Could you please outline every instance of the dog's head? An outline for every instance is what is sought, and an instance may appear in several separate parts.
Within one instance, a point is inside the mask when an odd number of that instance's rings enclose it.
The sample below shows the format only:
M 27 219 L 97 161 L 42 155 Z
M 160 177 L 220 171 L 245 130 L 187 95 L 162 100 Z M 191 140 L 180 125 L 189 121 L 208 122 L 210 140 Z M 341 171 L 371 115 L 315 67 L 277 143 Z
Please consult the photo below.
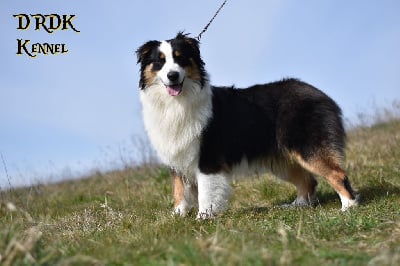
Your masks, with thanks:
M 155 85 L 158 89 L 162 88 L 167 95 L 174 96 L 179 96 L 185 88 L 194 84 L 198 84 L 201 89 L 207 81 L 206 73 L 204 69 L 204 63 L 201 58 L 198 41 L 181 32 L 179 32 L 175 38 L 164 41 L 149 41 L 136 50 L 137 56 L 137 62 L 140 63 L 141 68 L 140 81 L 139 85 L 142 90 L 150 89 Z

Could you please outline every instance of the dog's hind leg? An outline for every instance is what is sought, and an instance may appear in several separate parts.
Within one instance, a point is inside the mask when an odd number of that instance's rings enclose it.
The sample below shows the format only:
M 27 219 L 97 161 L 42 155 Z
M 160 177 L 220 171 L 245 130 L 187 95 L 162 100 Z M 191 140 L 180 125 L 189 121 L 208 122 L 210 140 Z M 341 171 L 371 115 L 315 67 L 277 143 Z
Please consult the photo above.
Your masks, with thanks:
M 314 154 L 311 158 L 305 159 L 298 153 L 291 153 L 292 157 L 305 169 L 314 174 L 324 177 L 335 190 L 338 194 L 341 200 L 342 206 L 341 210 L 344 211 L 350 207 L 358 204 L 358 201 L 352 188 L 349 180 L 345 172 L 340 165 L 340 156 L 326 155 L 330 153 L 327 153 L 326 152 L 321 155 Z
M 318 182 L 310 172 L 306 170 L 296 163 L 290 165 L 287 170 L 287 173 L 284 179 L 289 182 L 296 186 L 297 190 L 297 198 L 289 205 L 283 205 L 286 206 L 313 206 L 316 201 L 316 197 L 315 193 Z
M 173 190 L 174 206 L 174 213 L 181 216 L 185 216 L 196 204 L 197 200 L 197 187 L 195 183 L 190 182 L 183 176 L 179 174 L 175 171 L 171 169 L 171 178 Z

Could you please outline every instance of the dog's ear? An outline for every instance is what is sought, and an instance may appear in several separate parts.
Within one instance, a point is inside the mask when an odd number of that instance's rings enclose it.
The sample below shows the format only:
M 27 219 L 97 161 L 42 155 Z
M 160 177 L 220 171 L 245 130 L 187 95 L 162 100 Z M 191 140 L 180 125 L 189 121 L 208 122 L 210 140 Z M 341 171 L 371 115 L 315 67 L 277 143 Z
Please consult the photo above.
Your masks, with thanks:
M 190 34 L 187 34 L 183 32 L 178 32 L 175 38 L 175 39 L 179 40 L 183 40 L 184 41 L 188 44 L 198 53 L 200 52 L 199 45 L 199 41 L 194 38 L 189 37 Z
M 158 41 L 152 40 L 154 41 L 149 41 L 147 42 L 137 49 L 136 53 L 137 57 L 137 63 L 142 63 L 145 58 L 150 54 L 152 50 L 160 44 L 160 42 Z

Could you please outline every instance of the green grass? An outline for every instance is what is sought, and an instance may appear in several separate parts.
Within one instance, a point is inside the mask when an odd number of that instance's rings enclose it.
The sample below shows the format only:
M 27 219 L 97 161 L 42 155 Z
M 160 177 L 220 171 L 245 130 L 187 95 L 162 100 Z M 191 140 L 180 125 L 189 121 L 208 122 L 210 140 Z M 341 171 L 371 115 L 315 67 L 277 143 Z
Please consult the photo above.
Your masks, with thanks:
M 78 180 L 49 185 L 41 185 L 0 192 L 0 264 L 9 265 L 321 265 L 400 265 L 400 120 L 393 120 L 370 127 L 353 129 L 349 134 L 346 169 L 354 186 L 361 195 L 362 204 L 348 212 L 340 212 L 340 200 L 324 180 L 320 179 L 318 191 L 319 204 L 314 208 L 283 209 L 276 206 L 295 199 L 295 188 L 270 176 L 265 176 L 233 184 L 234 193 L 227 211 L 222 216 L 212 220 L 196 221 L 194 212 L 185 218 L 171 216 L 172 204 L 170 180 L 167 169 L 160 167 L 145 167 L 107 173 L 101 173 Z

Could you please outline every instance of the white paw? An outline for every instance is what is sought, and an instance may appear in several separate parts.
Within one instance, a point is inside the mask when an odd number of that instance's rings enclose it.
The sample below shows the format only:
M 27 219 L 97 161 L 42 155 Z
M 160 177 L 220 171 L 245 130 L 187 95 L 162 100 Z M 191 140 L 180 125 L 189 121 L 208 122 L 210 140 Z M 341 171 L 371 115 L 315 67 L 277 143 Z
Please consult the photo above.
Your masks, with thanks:
M 316 197 L 314 196 L 308 198 L 302 197 L 297 197 L 293 202 L 289 204 L 285 204 L 281 205 L 282 208 L 286 208 L 303 207 L 311 207 L 315 205 L 317 201 Z
M 178 205 L 178 206 L 174 208 L 173 214 L 176 215 L 183 217 L 185 217 L 190 210 L 191 209 L 188 205 L 183 202 L 182 203 Z
M 346 198 L 339 194 L 340 198 L 341 198 L 342 206 L 341 211 L 343 212 L 347 211 L 350 207 L 354 206 L 358 206 L 359 202 L 359 195 L 356 196 L 355 199 L 350 199 Z
M 196 218 L 198 220 L 204 220 L 214 218 L 216 216 L 212 209 L 212 205 L 211 207 L 204 210 L 199 210 L 199 211 Z

